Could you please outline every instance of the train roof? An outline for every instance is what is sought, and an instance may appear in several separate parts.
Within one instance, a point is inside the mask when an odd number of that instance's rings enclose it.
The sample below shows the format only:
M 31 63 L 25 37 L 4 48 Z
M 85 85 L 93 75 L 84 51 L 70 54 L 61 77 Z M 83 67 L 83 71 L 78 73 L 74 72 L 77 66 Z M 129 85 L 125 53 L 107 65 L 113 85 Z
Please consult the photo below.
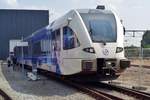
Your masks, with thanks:
M 46 38 L 47 35 L 49 31 L 48 30 L 48 26 L 44 27 L 43 28 L 38 30 L 31 35 L 24 39 L 23 41 L 29 42 L 30 41 L 34 42 L 35 41 L 41 40 L 42 38 Z
M 105 14 L 103 13 L 107 14 L 111 14 L 114 13 L 110 10 L 94 9 L 73 9 L 71 10 L 67 13 L 59 18 L 50 23 L 49 27 L 53 27 L 54 25 L 54 27 L 58 25 L 64 21 L 67 20 L 68 17 L 73 16 L 74 16 L 74 14 L 80 13 L 78 14 L 83 13 L 101 13 Z
M 53 30 L 53 26 L 54 27 L 62 23 L 62 21 L 63 21 L 67 18 L 69 17 L 67 16 L 73 15 L 75 13 L 80 13 L 78 14 L 83 13 L 104 13 L 108 14 L 112 13 L 112 11 L 99 9 L 74 9 L 70 11 L 63 16 L 59 18 L 56 20 L 55 20 L 51 23 L 49 23 L 51 24 L 47 26 L 42 28 L 43 29 L 40 29 L 35 32 L 31 35 L 24 39 L 24 41 L 28 41 L 26 42 L 32 41 L 32 42 L 40 40 L 45 37 L 45 39 L 48 33 L 46 33 L 51 31 L 47 31 L 47 30 L 52 28 Z
M 112 11 L 108 10 L 96 9 L 77 9 L 75 10 L 79 13 L 102 13 L 100 12 L 107 13 L 112 13 Z

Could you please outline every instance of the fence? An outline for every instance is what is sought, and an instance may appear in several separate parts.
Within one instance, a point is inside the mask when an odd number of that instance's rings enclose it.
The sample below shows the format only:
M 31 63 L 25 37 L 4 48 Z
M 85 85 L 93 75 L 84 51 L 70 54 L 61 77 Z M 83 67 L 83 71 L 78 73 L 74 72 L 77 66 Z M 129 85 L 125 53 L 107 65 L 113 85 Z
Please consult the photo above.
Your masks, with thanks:
M 138 59 L 140 58 L 145 59 L 150 59 L 150 48 L 142 48 L 138 47 L 140 48 L 125 48 L 125 57 L 131 59 L 135 59 L 133 58 Z

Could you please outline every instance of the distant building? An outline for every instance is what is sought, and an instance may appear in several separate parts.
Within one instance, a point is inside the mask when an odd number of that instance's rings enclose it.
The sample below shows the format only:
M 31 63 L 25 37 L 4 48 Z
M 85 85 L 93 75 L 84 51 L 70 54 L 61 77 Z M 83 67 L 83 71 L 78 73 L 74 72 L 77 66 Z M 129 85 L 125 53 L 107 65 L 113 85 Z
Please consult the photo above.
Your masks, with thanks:
M 4 9 L 0 9 L 0 59 L 6 59 L 9 53 L 9 40 L 12 40 L 21 39 L 22 36 L 25 37 L 31 34 L 37 30 L 49 24 L 49 14 L 48 10 L 26 10 Z

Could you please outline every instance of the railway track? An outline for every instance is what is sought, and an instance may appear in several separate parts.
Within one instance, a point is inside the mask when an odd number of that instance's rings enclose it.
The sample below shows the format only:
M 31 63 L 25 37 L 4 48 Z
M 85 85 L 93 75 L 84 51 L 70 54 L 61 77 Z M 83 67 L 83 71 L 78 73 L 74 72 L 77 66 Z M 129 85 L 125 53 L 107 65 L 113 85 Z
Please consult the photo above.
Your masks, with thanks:
M 55 80 L 59 82 L 60 83 L 61 82 L 63 84 L 74 88 L 81 92 L 81 91 L 86 94 L 96 99 L 97 100 L 122 100 L 124 99 L 111 95 L 106 93 L 91 87 L 87 86 L 86 86 L 83 84 L 78 83 L 73 81 L 72 80 L 60 77 L 57 77 L 57 76 L 50 73 L 44 70 L 38 70 L 40 74 L 41 74 L 47 77 L 51 77 L 50 78 Z
M 0 89 L 0 100 L 12 100 L 5 92 Z
M 116 91 L 123 94 L 128 96 L 131 97 L 132 97 L 139 100 L 150 100 L 150 94 L 148 93 L 143 92 L 132 89 L 127 88 L 119 86 L 113 85 L 106 83 L 97 82 L 90 84 L 95 86 L 93 87 L 97 87 L 98 89 L 98 87 L 105 88 L 106 90 L 106 88 L 110 90 Z
M 123 100 L 123 99 L 109 94 L 101 91 L 99 90 L 85 85 L 77 83 L 67 80 L 64 80 L 62 81 L 69 85 L 79 90 L 80 91 L 81 91 L 91 96 L 97 100 Z
M 143 92 L 132 89 L 127 88 L 113 85 L 99 82 L 89 83 L 91 84 L 87 83 L 89 84 L 82 84 L 69 81 L 66 82 L 66 80 L 64 80 L 65 82 L 66 83 L 73 86 L 74 87 L 84 92 L 98 100 L 150 100 L 150 94 Z M 111 93 L 110 92 L 113 92 L 114 91 L 119 93 L 119 95 L 115 95 Z M 109 92 L 108 91 L 109 89 Z
M 94 82 L 83 83 L 72 81 L 74 80 L 67 79 L 60 76 L 57 76 L 47 71 L 43 70 L 38 70 L 39 73 L 47 77 L 50 77 L 50 79 L 53 79 L 57 81 L 62 83 L 62 84 L 76 88 L 76 89 L 85 93 L 89 95 L 97 100 L 124 100 L 125 98 L 123 97 L 129 97 L 130 99 L 125 99 L 127 100 L 150 100 L 150 95 L 149 93 L 141 92 L 136 90 L 123 87 L 109 84 L 108 83 Z M 118 94 L 120 95 L 116 95 L 108 93 L 107 94 L 108 89 L 110 92 L 113 91 L 120 93 Z M 103 89 L 105 90 L 102 90 Z M 123 96 L 120 96 L 121 95 Z
M 78 90 L 83 92 L 91 96 L 97 100 L 124 100 L 124 97 L 129 97 L 130 100 L 132 99 L 135 100 L 150 100 L 150 95 L 149 93 L 141 92 L 136 90 L 123 87 L 109 84 L 105 83 L 97 82 L 82 83 L 76 82 L 72 80 L 67 79 L 60 77 L 56 77 L 55 75 L 51 74 L 48 72 L 44 71 L 44 75 L 42 71 L 41 70 L 40 74 L 41 72 L 43 75 L 50 76 L 48 75 L 53 76 L 54 79 L 66 85 L 68 85 L 77 89 Z M 118 92 L 119 95 L 117 95 L 117 96 L 113 94 L 107 93 L 108 89 L 109 91 L 113 91 Z M 106 90 L 105 91 L 101 90 L 102 89 Z M 122 95 L 121 97 L 118 96 Z M 99 89 L 100 87 L 101 89 Z
M 147 65 L 142 65 L 143 69 L 144 68 L 150 69 L 150 64 L 149 66 Z M 139 67 L 139 65 L 130 65 L 134 67 Z

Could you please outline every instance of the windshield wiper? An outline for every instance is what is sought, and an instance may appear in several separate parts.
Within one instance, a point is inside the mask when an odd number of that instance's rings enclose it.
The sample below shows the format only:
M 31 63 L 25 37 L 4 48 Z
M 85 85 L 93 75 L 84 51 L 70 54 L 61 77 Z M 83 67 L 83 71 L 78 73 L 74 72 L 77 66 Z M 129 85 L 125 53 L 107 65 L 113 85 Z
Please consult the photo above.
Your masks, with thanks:
M 94 42 L 103 43 L 103 45 L 106 45 L 106 41 L 102 40 L 98 41 L 94 41 Z
M 106 45 L 106 41 L 102 40 L 101 43 L 102 41 L 103 45 Z

